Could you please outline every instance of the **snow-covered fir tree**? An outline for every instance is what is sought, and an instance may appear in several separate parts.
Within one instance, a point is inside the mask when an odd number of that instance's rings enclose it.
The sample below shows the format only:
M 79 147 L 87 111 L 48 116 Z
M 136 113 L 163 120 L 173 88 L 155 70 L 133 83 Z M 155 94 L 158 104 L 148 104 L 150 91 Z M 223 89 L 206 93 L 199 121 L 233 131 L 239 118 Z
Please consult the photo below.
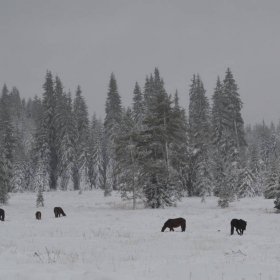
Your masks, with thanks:
M 6 160 L 6 167 L 7 169 L 9 182 L 8 183 L 8 191 L 11 191 L 11 186 L 10 182 L 12 179 L 12 173 L 14 160 L 15 148 L 17 140 L 16 137 L 16 133 L 15 129 L 13 125 L 12 116 L 10 108 L 11 103 L 10 102 L 9 93 L 5 83 L 2 92 L 0 100 L 0 125 L 1 143 L 4 154 L 4 156 Z
M 172 112 L 172 119 L 170 120 L 174 125 L 173 135 L 174 135 L 172 143 L 170 144 L 169 155 L 170 161 L 171 171 L 173 175 L 172 177 L 177 188 L 181 190 L 180 195 L 183 193 L 187 193 L 188 171 L 189 168 L 188 163 L 189 156 L 188 145 L 187 117 L 184 109 L 182 109 L 179 103 L 179 95 L 177 89 L 174 96 Z
M 143 198 L 143 191 L 141 182 L 140 169 L 140 161 L 142 160 L 143 154 L 139 151 L 138 144 L 141 140 L 141 132 L 138 125 L 134 120 L 133 115 L 131 108 L 128 108 L 125 113 L 123 117 L 115 139 L 115 143 L 116 169 L 119 179 L 119 191 L 123 199 L 132 200 L 133 202 L 133 209 L 137 208 L 136 207 L 136 201 Z
M 90 125 L 89 146 L 88 170 L 88 178 L 90 185 L 90 189 L 97 188 L 99 188 L 100 184 L 99 185 L 100 172 L 99 174 L 102 155 L 102 122 L 96 118 L 96 115 L 94 114 Z
M 57 106 L 57 110 L 56 115 L 55 122 L 57 133 L 57 138 L 56 138 L 58 154 L 58 188 L 62 190 L 74 190 L 73 178 L 72 174 L 74 165 L 75 143 L 76 139 L 76 128 L 73 114 L 71 93 L 65 94 L 67 93 L 62 92 L 58 99 Z
M 264 186 L 264 197 L 267 199 L 275 198 L 279 175 L 279 169 L 278 164 L 276 160 L 272 158 L 269 163 L 269 168 L 267 172 L 266 178 Z
M 4 149 L 2 147 L 2 138 L 0 135 L 0 204 L 6 204 L 8 201 L 9 197 L 8 193 L 10 181 L 8 167 L 7 160 L 6 158 Z
M 78 86 L 76 91 L 76 95 L 74 101 L 73 116 L 76 130 L 74 147 L 75 147 L 74 157 L 73 174 L 74 189 L 77 190 L 82 191 L 82 187 L 87 189 L 88 185 L 87 175 L 88 169 L 88 161 L 87 163 L 88 155 L 88 147 L 89 131 L 89 127 L 88 108 L 84 99 L 80 86 Z M 84 184 L 81 187 L 81 181 Z
M 253 197 L 257 195 L 256 187 L 257 181 L 254 175 L 250 169 L 249 164 L 248 166 L 247 160 L 242 167 L 242 168 L 238 177 L 237 190 L 237 196 L 240 197 Z
M 145 138 L 141 146 L 141 151 L 148 152 L 143 158 L 141 166 L 141 173 L 140 175 L 145 181 L 144 187 L 145 201 L 146 206 L 150 208 L 158 208 L 166 206 L 171 206 L 175 204 L 175 200 L 181 195 L 176 187 L 172 178 L 173 174 L 171 171 L 172 167 L 170 164 L 170 146 L 176 136 L 173 132 L 177 129 L 172 121 L 173 115 L 171 96 L 168 96 L 164 88 L 164 83 L 160 76 L 158 69 L 156 68 L 154 73 L 153 86 L 153 92 L 148 99 L 148 105 L 149 110 L 146 111 L 144 122 L 144 130 L 143 135 Z
M 54 89 L 54 84 L 52 75 L 50 71 L 47 71 L 44 85 L 43 86 L 44 91 L 43 94 L 42 109 L 43 112 L 40 119 L 37 124 L 35 135 L 35 152 L 36 164 L 38 163 L 40 167 L 46 169 L 40 171 L 40 174 L 49 175 L 49 187 L 44 186 L 44 188 L 56 189 L 57 185 L 57 171 L 58 163 L 56 141 L 55 119 L 56 107 L 56 97 Z M 44 163 L 44 165 L 41 164 Z
M 144 117 L 144 112 L 145 114 L 144 108 L 144 104 L 143 95 L 141 91 L 141 89 L 137 82 L 136 82 L 133 94 L 133 103 L 132 107 L 133 111 L 134 120 L 137 126 L 137 127 L 142 128 Z
M 191 165 L 193 169 L 191 172 L 191 181 L 193 185 L 192 187 L 193 193 L 190 195 L 197 195 L 201 196 L 203 201 L 206 194 L 210 194 L 212 190 L 212 181 L 210 167 L 210 159 L 209 155 L 210 147 L 210 114 L 209 103 L 203 83 L 201 80 L 199 75 L 193 77 L 191 86 L 189 94 L 190 98 L 189 111 L 189 123 L 190 155 L 190 159 L 192 163 Z
M 44 207 L 44 199 L 42 190 L 42 186 L 40 185 L 38 189 L 36 204 L 36 207 Z
M 115 140 L 116 134 L 120 124 L 122 116 L 121 99 L 118 90 L 117 82 L 114 73 L 112 73 L 110 79 L 108 90 L 105 107 L 105 112 L 106 114 L 104 123 L 105 131 L 106 136 L 108 140 L 107 144 L 107 150 L 109 157 L 109 165 L 106 169 L 107 175 L 107 183 L 109 187 L 115 190 L 117 189 L 118 182 L 117 181 L 117 176 L 115 175 L 115 171 L 116 163 L 114 158 Z M 105 163 L 103 160 L 103 164 Z

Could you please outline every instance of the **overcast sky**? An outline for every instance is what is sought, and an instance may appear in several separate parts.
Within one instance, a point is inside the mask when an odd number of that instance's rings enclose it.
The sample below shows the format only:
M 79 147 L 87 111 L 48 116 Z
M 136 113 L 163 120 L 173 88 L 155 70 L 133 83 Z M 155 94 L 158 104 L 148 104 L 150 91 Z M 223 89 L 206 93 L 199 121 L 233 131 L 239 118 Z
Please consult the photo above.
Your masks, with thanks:
M 97 116 L 104 117 L 104 108 L 111 71 L 115 73 L 123 105 L 127 106 L 131 105 L 134 86 L 136 81 L 143 87 L 146 77 L 158 67 L 163 78 L 167 92 L 173 94 L 177 88 L 179 93 L 181 106 L 188 108 L 190 80 L 193 74 L 199 73 L 206 88 L 208 98 L 212 96 L 218 74 L 224 80 L 226 68 L 230 67 L 239 88 L 239 93 L 244 104 L 242 115 L 245 123 L 255 123 L 264 120 L 269 124 L 272 120 L 277 123 L 280 118 L 280 0 L 184 0 L 180 1 L 148 0 L 109 1 L 79 0 L 32 0 L 0 0 L 0 88 L 6 83 L 9 90 L 14 86 L 18 88 L 22 97 L 42 96 L 42 89 L 47 69 L 61 78 L 65 89 L 74 92 L 79 83 L 89 107 L 90 117 L 95 111 Z

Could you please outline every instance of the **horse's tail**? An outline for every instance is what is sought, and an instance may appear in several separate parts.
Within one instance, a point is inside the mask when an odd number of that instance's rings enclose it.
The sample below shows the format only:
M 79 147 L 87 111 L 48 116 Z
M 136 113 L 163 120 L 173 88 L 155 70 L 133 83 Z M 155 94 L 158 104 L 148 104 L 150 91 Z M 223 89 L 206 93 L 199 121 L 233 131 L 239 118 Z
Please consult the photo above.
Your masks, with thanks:
M 5 212 L 3 210 L 2 221 L 6 220 L 5 219 Z
M 182 224 L 182 231 L 185 232 L 186 226 L 186 221 L 184 220 Z
M 231 224 L 231 235 L 233 235 L 234 231 L 234 227 L 232 223 Z
M 61 212 L 63 216 L 67 216 L 66 215 L 62 208 L 61 207 Z

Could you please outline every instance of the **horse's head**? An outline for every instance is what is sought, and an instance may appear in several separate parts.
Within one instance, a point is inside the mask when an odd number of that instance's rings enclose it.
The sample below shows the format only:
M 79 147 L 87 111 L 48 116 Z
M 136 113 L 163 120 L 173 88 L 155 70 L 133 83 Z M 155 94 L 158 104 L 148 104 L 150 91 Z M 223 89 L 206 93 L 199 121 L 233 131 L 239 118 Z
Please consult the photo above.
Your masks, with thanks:
M 165 232 L 163 231 L 167 228 L 164 226 L 163 226 L 161 232 Z

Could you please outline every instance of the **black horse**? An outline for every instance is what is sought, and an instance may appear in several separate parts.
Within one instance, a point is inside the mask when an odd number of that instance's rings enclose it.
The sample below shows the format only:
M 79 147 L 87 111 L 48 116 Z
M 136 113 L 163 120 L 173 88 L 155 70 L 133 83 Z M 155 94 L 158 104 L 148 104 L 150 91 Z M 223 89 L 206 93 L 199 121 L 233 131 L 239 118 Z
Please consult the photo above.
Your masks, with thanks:
M 59 217 L 60 217 L 60 215 L 66 216 L 66 215 L 62 208 L 60 207 L 55 207 L 54 209 L 54 213 L 56 218 Z
M 170 219 L 165 222 L 162 228 L 161 232 L 164 232 L 165 229 L 168 228 L 171 230 L 169 231 L 174 231 L 174 228 L 181 226 L 182 232 L 184 232 L 186 227 L 186 220 L 183 218 L 178 218 L 174 219 Z
M 234 227 L 236 228 L 236 232 L 240 235 L 243 235 L 243 231 L 246 230 L 247 222 L 241 219 L 232 219 L 231 222 L 231 235 L 233 235 L 234 231 Z
M 39 211 L 38 210 L 35 214 L 36 219 L 41 220 L 41 212 Z
M 0 220 L 3 221 L 4 221 L 5 217 L 5 211 L 2 209 L 0 209 Z

